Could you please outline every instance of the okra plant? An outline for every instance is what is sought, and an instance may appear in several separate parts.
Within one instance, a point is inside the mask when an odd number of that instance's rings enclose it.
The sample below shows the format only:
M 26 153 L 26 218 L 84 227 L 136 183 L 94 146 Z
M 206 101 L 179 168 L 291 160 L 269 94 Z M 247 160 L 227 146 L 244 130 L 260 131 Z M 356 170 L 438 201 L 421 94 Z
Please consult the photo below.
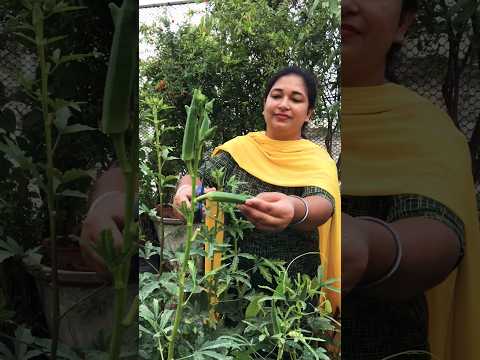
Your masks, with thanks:
M 194 212 L 196 201 L 196 181 L 198 177 L 198 171 L 205 143 L 214 133 L 215 127 L 211 127 L 209 116 L 213 108 L 213 100 L 207 103 L 207 98 L 199 89 L 193 91 L 193 96 L 190 107 L 186 106 L 187 117 L 182 147 L 181 159 L 183 160 L 187 168 L 192 181 L 192 197 L 191 202 L 192 206 L 189 210 L 184 206 L 182 211 L 186 219 L 187 224 L 186 237 L 186 241 L 183 260 L 180 265 L 181 267 L 178 277 L 178 302 L 176 305 L 176 309 L 173 327 L 168 346 L 168 360 L 173 360 L 175 355 L 175 344 L 182 315 L 185 304 L 185 282 L 187 270 L 191 263 L 190 256 L 190 250 L 193 242 L 198 233 L 193 231 Z
M 158 204 L 160 204 L 159 216 L 160 218 L 160 231 L 159 235 L 160 245 L 160 274 L 162 271 L 164 242 L 165 234 L 164 225 L 162 219 L 164 218 L 163 207 L 165 199 L 165 193 L 168 188 L 175 188 L 175 184 L 178 179 L 177 176 L 164 174 L 164 168 L 167 162 L 178 159 L 171 155 L 172 148 L 162 143 L 163 137 L 166 133 L 175 129 L 175 127 L 165 125 L 165 120 L 159 117 L 159 115 L 172 107 L 164 103 L 163 99 L 157 95 L 153 94 L 144 94 L 141 101 L 145 107 L 140 114 L 140 119 L 153 127 L 154 133 L 152 139 L 147 139 L 146 142 L 154 143 L 152 147 L 148 146 L 141 147 L 145 153 L 145 161 L 140 164 L 140 170 L 147 181 L 152 179 L 156 186 L 158 193 Z M 140 204 L 140 213 L 145 212 L 153 217 L 157 218 L 157 213 L 156 208 L 150 209 L 147 204 Z M 152 170 L 148 163 L 148 155 L 152 148 L 156 159 L 157 167 L 156 171 Z M 144 186 L 151 186 L 151 184 L 144 184 Z
M 134 206 L 138 161 L 138 118 L 136 117 L 135 90 L 138 69 L 137 64 L 137 23 L 138 5 L 135 0 L 124 0 L 120 8 L 111 2 L 110 7 L 115 27 L 109 62 L 103 101 L 102 122 L 102 129 L 111 139 L 115 147 L 116 154 L 125 179 L 125 199 L 123 241 L 119 249 L 114 246 L 111 231 L 103 231 L 101 241 L 97 244 L 96 249 L 113 276 L 113 285 L 115 289 L 114 310 L 114 320 L 109 352 L 109 360 L 116 360 L 120 358 L 121 347 L 124 330 L 135 322 L 138 312 L 138 295 L 127 310 L 127 289 L 132 257 L 137 251 L 137 243 L 138 227 L 134 219 Z
M 10 19 L 9 25 L 15 30 L 18 37 L 34 48 L 38 68 L 39 78 L 32 80 L 20 78 L 25 93 L 37 104 L 42 114 L 46 163 L 35 163 L 21 148 L 13 139 L 5 137 L 0 144 L 0 150 L 16 165 L 28 171 L 33 175 L 36 185 L 42 190 L 45 195 L 48 212 L 49 234 L 51 264 L 52 268 L 51 277 L 53 292 L 52 312 L 51 316 L 53 320 L 52 339 L 50 351 L 52 360 L 57 358 L 58 334 L 60 320 L 57 257 L 57 231 L 56 226 L 58 210 L 58 200 L 63 197 L 70 196 L 78 196 L 86 198 L 85 194 L 66 189 L 65 185 L 83 177 L 91 176 L 88 172 L 80 169 L 73 169 L 62 171 L 55 167 L 55 154 L 61 138 L 66 135 L 94 129 L 80 124 L 68 124 L 72 115 L 71 108 L 80 111 L 80 103 L 57 97 L 49 91 L 49 85 L 51 80 L 58 68 L 72 61 L 81 61 L 92 54 L 62 54 L 60 49 L 56 48 L 57 43 L 64 40 L 68 36 L 58 35 L 46 36 L 45 28 L 50 18 L 56 16 L 62 16 L 66 13 L 83 9 L 83 7 L 71 6 L 66 1 L 46 0 L 35 1 L 31 0 L 25 0 L 21 2 L 25 9 L 17 16 Z

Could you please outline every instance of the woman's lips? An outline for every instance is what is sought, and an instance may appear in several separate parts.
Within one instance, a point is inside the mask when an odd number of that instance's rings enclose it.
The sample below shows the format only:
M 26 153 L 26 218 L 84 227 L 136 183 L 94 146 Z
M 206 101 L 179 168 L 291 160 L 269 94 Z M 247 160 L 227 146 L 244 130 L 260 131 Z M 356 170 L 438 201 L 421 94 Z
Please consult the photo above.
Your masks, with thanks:
M 349 37 L 359 34 L 359 31 L 353 26 L 346 24 L 342 24 L 341 29 L 341 34 L 342 38 Z
M 286 120 L 290 117 L 288 115 L 284 114 L 274 114 L 274 116 L 282 120 Z

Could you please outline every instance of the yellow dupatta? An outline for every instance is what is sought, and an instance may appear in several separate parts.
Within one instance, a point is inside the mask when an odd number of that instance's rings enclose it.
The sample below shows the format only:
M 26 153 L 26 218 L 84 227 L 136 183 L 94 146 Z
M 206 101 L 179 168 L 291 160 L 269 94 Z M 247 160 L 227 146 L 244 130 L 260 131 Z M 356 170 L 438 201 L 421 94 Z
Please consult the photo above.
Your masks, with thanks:
M 429 311 L 429 337 L 432 353 L 441 360 L 480 360 L 480 344 L 478 340 L 477 329 L 480 319 L 480 290 L 474 277 L 480 275 L 480 245 L 478 216 L 468 147 L 464 137 L 445 113 L 412 91 L 395 84 L 386 84 L 381 86 L 342 89 L 342 194 L 358 196 L 403 194 L 412 193 L 432 198 L 442 203 L 463 220 L 465 227 L 466 250 L 463 260 L 457 269 L 441 284 L 427 292 Z
M 229 153 L 239 166 L 250 174 L 263 181 L 273 185 L 289 187 L 316 186 L 328 191 L 335 199 L 335 210 L 333 216 L 324 224 L 319 227 L 319 232 L 321 261 L 325 271 L 326 279 L 339 279 L 331 286 L 340 289 L 341 267 L 341 236 L 340 229 L 341 215 L 340 196 L 336 165 L 326 150 L 305 139 L 288 141 L 281 141 L 268 138 L 264 132 L 254 132 L 247 135 L 237 137 L 214 149 L 213 156 L 221 150 Z M 334 311 L 340 308 L 341 303 L 340 294 L 326 289 L 327 296 Z

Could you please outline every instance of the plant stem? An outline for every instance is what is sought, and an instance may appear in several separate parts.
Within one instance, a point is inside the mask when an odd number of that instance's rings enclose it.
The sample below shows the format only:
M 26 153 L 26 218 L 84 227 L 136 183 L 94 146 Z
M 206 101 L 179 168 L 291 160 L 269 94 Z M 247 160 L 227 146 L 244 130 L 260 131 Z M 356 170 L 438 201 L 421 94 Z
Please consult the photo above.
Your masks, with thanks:
M 281 360 L 283 357 L 284 347 L 285 346 L 281 345 L 277 354 L 277 360 Z
M 163 206 L 163 187 L 161 182 L 162 172 L 163 163 L 162 162 L 160 138 L 160 132 L 158 120 L 158 108 L 154 105 L 153 111 L 155 130 L 155 144 L 157 159 L 157 163 L 158 171 L 157 173 L 158 185 L 160 208 L 160 250 L 159 271 L 159 275 L 163 274 L 162 273 L 162 267 L 164 255 L 164 250 L 165 236 L 163 219 L 164 215 Z
M 195 207 L 196 187 L 196 176 L 192 171 L 191 175 L 192 181 L 192 190 L 191 207 L 188 212 L 187 217 L 187 238 L 182 266 L 179 274 L 178 297 L 178 301 L 172 333 L 169 343 L 168 352 L 168 360 L 174 360 L 175 343 L 184 307 L 184 299 L 185 279 L 188 263 L 193 234 L 193 223 Z
M 39 4 L 35 4 L 33 10 L 33 18 L 38 57 L 40 65 L 41 79 L 41 86 L 40 93 L 46 150 L 47 164 L 46 170 L 47 182 L 47 203 L 49 219 L 49 230 L 51 250 L 51 262 L 52 270 L 51 274 L 52 278 L 53 299 L 52 306 L 52 333 L 51 358 L 55 360 L 57 351 L 60 320 L 59 313 L 59 299 L 58 276 L 57 252 L 56 243 L 56 220 L 55 197 L 53 181 L 53 172 L 54 166 L 53 162 L 52 139 L 52 128 L 51 130 L 52 121 L 48 109 L 48 70 L 46 62 L 45 50 L 44 25 L 44 18 Z
M 123 252 L 126 249 L 130 251 L 133 245 L 133 241 L 135 234 L 134 224 L 133 207 L 135 192 L 135 173 L 129 161 L 125 147 L 125 143 L 124 134 L 112 134 L 112 138 L 125 180 L 125 208 L 123 237 L 124 241 L 123 246 Z M 114 325 L 110 347 L 109 360 L 118 360 L 120 353 L 121 343 L 124 327 L 122 322 L 125 311 L 125 306 L 127 298 L 127 287 L 130 270 L 131 256 L 128 256 L 114 275 L 115 298 L 114 311 Z

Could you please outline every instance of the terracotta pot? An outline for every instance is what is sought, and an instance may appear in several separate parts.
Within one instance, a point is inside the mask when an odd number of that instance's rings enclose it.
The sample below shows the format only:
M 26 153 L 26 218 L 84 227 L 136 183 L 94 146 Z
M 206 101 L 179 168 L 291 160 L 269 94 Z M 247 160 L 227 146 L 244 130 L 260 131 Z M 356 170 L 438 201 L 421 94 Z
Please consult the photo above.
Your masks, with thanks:
M 86 264 L 81 253 L 80 247 L 77 242 L 71 239 L 67 239 L 63 238 L 57 240 L 57 262 L 59 270 L 75 271 L 88 272 L 93 272 L 96 270 Z M 44 256 L 43 261 L 46 265 L 51 266 L 51 248 L 49 239 L 44 239 L 42 243 L 44 252 Z
M 156 208 L 157 212 L 157 216 L 160 216 L 160 209 L 162 209 L 163 213 L 163 223 L 166 224 L 170 224 L 174 225 L 179 224 L 183 224 L 183 218 L 179 217 L 171 204 L 165 204 L 163 205 L 157 205 Z
M 114 314 L 113 307 L 113 301 L 115 294 L 115 290 L 111 284 L 106 283 L 104 279 L 95 272 L 85 271 L 78 271 L 58 270 L 60 305 L 60 313 L 64 315 L 60 323 L 60 341 L 68 345 L 77 348 L 91 348 L 97 345 L 104 334 L 111 334 Z M 51 281 L 51 267 L 47 266 L 24 259 L 27 271 L 34 277 L 42 303 L 43 309 L 49 329 L 53 332 L 52 304 L 54 294 Z M 131 326 L 126 331 L 125 342 L 128 348 L 134 349 L 139 327 Z M 128 293 L 128 307 L 138 292 L 138 284 L 129 284 L 127 289 Z

